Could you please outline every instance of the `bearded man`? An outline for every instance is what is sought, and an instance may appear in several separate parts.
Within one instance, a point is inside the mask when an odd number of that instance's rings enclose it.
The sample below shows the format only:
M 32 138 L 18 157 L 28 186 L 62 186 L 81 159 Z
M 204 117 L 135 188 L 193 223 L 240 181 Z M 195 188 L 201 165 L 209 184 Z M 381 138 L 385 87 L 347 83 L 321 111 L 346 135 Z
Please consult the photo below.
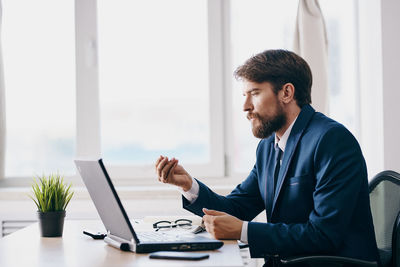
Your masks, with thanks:
M 284 50 L 267 50 L 249 59 L 235 71 L 235 77 L 244 83 L 243 94 L 245 98 L 243 108 L 251 123 L 254 136 L 261 139 L 256 150 L 256 162 L 248 177 L 227 196 L 218 195 L 204 184 L 190 176 L 175 158 L 159 157 L 155 165 L 159 181 L 175 185 L 182 191 L 183 208 L 203 217 L 207 231 L 218 239 L 236 239 L 248 244 L 251 256 L 265 258 L 267 267 L 274 265 L 273 257 L 325 254 L 348 257 L 369 261 L 378 261 L 378 257 L 370 206 L 366 165 L 358 142 L 344 126 L 316 111 L 310 106 L 311 96 L 312 75 L 308 64 L 300 57 L 292 52 Z M 266 210 L 267 223 L 251 222 L 262 210 Z

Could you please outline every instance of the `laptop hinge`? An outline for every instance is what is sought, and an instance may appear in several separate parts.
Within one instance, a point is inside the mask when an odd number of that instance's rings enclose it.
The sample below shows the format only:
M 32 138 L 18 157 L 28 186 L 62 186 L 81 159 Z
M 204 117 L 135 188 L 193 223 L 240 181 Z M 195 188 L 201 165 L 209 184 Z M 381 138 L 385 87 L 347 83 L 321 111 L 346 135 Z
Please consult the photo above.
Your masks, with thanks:
M 132 238 L 130 241 L 111 234 L 110 233 L 108 230 L 107 235 L 104 239 L 104 243 L 105 241 L 107 244 L 124 251 L 130 251 L 135 252 L 136 250 L 136 244 Z

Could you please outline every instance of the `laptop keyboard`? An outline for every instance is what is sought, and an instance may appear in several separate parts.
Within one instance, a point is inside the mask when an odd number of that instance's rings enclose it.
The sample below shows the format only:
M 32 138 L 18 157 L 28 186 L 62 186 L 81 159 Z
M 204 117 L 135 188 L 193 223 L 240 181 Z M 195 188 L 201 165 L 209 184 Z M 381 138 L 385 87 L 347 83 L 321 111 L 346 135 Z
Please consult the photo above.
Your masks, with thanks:
M 171 233 L 161 232 L 138 232 L 137 234 L 139 239 L 142 243 L 142 241 L 150 242 L 148 241 L 155 242 L 164 242 L 169 241 L 167 242 L 175 241 L 183 240 L 182 239 L 179 235 Z

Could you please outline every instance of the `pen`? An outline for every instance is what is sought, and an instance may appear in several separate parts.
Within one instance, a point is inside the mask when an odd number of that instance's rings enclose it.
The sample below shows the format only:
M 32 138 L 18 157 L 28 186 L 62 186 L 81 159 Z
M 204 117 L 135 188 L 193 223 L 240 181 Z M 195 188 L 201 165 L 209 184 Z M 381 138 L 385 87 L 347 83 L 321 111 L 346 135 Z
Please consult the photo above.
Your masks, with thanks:
M 204 223 L 204 222 L 202 219 L 201 225 L 200 225 L 192 231 L 194 234 L 202 233 L 202 232 L 206 231 Z
M 108 234 L 103 234 L 98 232 L 97 234 L 94 234 L 87 231 L 83 231 L 83 234 L 87 235 L 93 238 L 94 239 L 104 239 L 107 235 Z

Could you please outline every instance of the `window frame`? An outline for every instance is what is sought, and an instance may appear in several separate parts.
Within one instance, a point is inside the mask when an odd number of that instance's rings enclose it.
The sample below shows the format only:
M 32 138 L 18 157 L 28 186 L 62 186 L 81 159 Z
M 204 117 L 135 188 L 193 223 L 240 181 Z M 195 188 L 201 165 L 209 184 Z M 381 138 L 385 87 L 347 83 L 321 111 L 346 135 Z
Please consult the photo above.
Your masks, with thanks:
M 210 164 L 196 165 L 185 165 L 186 169 L 195 177 L 199 177 L 208 184 L 222 186 L 229 180 L 230 185 L 245 179 L 247 173 L 234 173 L 232 166 L 233 149 L 232 86 L 233 82 L 231 70 L 230 21 L 230 0 L 207 0 L 208 8 L 208 38 L 209 59 L 210 131 Z M 75 0 L 75 23 L 76 89 L 76 158 L 101 158 L 100 122 L 100 113 L 97 41 L 97 0 Z M 156 183 L 154 167 L 150 165 L 126 166 L 108 165 L 105 158 L 106 166 L 117 186 L 142 185 L 152 185 Z M 32 182 L 30 177 L 8 177 L 0 181 L 0 187 L 27 186 Z M 83 184 L 77 172 L 73 175 L 66 177 L 67 181 L 71 181 L 78 186 Z M 360 12 L 360 6 L 356 7 L 356 12 Z M 358 35 L 361 28 L 356 28 Z M 356 56 L 360 59 L 360 53 Z
M 77 114 L 76 121 L 77 125 L 76 138 L 76 157 L 80 159 L 101 157 L 100 116 L 98 55 L 97 14 L 97 0 L 75 0 L 76 57 L 76 92 Z M 184 166 L 193 175 L 204 177 L 225 177 L 224 150 L 224 126 L 222 122 L 224 117 L 224 110 L 223 97 L 224 93 L 223 68 L 223 38 L 221 34 L 223 30 L 223 1 L 207 0 L 208 20 L 209 79 L 209 120 L 210 124 L 209 139 L 210 161 L 206 164 L 188 164 Z M 107 168 L 114 179 L 141 179 L 155 176 L 154 165 L 108 165 Z M 104 159 L 106 164 L 108 159 Z

